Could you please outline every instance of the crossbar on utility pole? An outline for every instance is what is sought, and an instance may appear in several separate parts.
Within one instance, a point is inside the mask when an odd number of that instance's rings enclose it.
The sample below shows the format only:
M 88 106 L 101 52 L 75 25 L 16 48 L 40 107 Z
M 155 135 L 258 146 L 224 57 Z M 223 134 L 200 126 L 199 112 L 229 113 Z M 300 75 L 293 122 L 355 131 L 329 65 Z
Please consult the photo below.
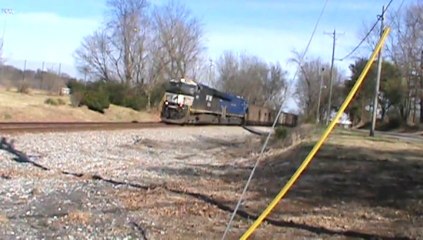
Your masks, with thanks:
M 333 45 L 331 62 L 330 73 L 329 92 L 329 98 L 328 102 L 327 111 L 326 125 L 328 125 L 330 120 L 331 110 L 332 91 L 333 85 L 333 69 L 335 52 L 336 40 L 336 30 L 334 30 L 332 34 L 333 36 Z
M 374 137 L 375 133 L 376 120 L 377 116 L 378 100 L 380 84 L 381 73 L 382 67 L 382 60 L 383 62 L 382 55 L 382 48 L 379 52 L 378 56 L 378 60 L 377 73 L 375 89 L 374 93 L 372 117 L 372 122 L 370 131 L 369 135 Z M 384 15 L 385 9 L 383 5 L 382 8 L 382 14 L 377 17 L 380 17 L 381 23 L 380 37 L 383 33 L 384 23 Z

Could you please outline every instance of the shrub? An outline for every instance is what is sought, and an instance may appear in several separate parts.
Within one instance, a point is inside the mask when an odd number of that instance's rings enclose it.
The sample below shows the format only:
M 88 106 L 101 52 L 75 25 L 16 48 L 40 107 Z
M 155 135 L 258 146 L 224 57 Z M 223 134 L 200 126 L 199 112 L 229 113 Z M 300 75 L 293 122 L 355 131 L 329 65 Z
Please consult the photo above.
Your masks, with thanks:
M 71 94 L 78 92 L 82 92 L 85 91 L 86 87 L 85 84 L 82 83 L 76 80 L 71 80 L 67 83 L 67 87 L 71 90 Z
M 288 132 L 286 128 L 281 126 L 277 127 L 275 129 L 275 137 L 278 139 L 285 139 L 287 136 Z
M 28 94 L 29 94 L 29 85 L 30 87 L 29 83 L 25 82 L 24 82 L 20 84 L 19 85 L 19 86 L 17 90 L 19 93 Z
M 377 126 L 377 130 L 386 131 L 387 131 L 400 128 L 402 124 L 400 117 L 394 117 L 390 117 L 388 122 Z
M 82 105 L 86 105 L 90 110 L 96 111 L 102 113 L 104 113 L 104 109 L 108 108 L 110 104 L 109 99 L 107 92 L 103 91 L 99 91 L 89 90 L 84 93 L 81 103 Z
M 136 95 L 132 96 L 129 96 L 125 97 L 123 106 L 128 107 L 138 111 L 146 108 L 148 101 L 147 96 L 143 95 Z
M 66 103 L 65 101 L 59 98 L 55 100 L 56 99 L 48 98 L 43 102 L 46 104 L 52 105 L 55 106 L 61 105 L 65 105 Z
M 58 105 L 57 101 L 51 98 L 47 98 L 44 102 L 46 104 L 53 105 L 54 106 Z
M 126 95 L 130 92 L 130 88 L 125 84 L 111 82 L 106 85 L 107 92 L 109 93 L 109 97 L 110 103 L 121 106 L 124 105 Z
M 9 120 L 12 119 L 12 115 L 8 113 L 4 113 L 3 116 L 3 117 L 5 120 Z
M 57 104 L 60 105 L 65 105 L 66 103 L 63 99 L 59 98 L 57 100 Z
M 111 104 L 131 108 L 138 111 L 146 108 L 148 100 L 147 96 L 142 87 L 131 87 L 125 83 L 98 81 L 86 84 L 73 80 L 68 82 L 67 86 L 71 89 L 71 104 L 75 107 L 83 105 L 87 105 L 89 109 L 101 112 Z
M 71 101 L 71 105 L 74 107 L 78 107 L 82 105 L 83 95 L 84 95 L 83 92 L 79 91 L 75 92 L 74 91 L 71 95 L 70 99 Z
M 166 83 L 161 83 L 156 85 L 155 85 L 152 90 L 150 94 L 150 100 L 152 105 L 155 106 L 159 104 L 165 92 L 165 89 Z

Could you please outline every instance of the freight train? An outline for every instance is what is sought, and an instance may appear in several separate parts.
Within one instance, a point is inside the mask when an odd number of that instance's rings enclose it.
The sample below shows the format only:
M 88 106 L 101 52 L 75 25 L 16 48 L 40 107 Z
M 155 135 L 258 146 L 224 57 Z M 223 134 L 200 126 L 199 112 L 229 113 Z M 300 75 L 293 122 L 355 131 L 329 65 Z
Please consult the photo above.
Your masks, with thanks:
M 184 78 L 179 80 L 171 80 L 168 84 L 161 103 L 160 117 L 163 122 L 174 124 L 192 124 L 196 125 L 203 124 L 234 125 L 254 125 L 267 126 L 272 125 L 277 115 L 277 111 L 268 108 L 250 104 L 242 97 L 227 93 L 222 92 L 207 86 Z M 294 114 L 282 112 L 276 124 L 291 127 L 297 126 L 298 116 Z

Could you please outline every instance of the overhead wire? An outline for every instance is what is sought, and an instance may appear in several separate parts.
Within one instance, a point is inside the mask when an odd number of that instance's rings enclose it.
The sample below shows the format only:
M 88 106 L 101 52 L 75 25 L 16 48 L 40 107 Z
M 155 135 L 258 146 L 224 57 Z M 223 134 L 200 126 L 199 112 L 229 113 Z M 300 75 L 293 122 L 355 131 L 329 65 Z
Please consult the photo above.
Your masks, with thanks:
M 277 116 L 276 116 L 268 135 L 261 149 L 260 153 L 250 174 L 246 184 L 243 190 L 235 208 L 228 223 L 224 233 L 222 237 L 222 240 L 224 240 L 229 231 L 234 218 L 240 206 L 246 192 L 251 181 L 258 164 L 262 157 L 270 139 L 270 137 L 280 116 L 281 115 L 283 106 L 281 105 L 278 112 Z M 313 39 L 316 31 L 327 5 L 329 0 L 325 0 L 325 2 L 313 30 L 305 50 L 304 51 L 298 63 L 301 66 L 303 62 L 304 58 Z M 293 77 L 293 80 L 295 80 L 300 68 L 298 67 Z
M 390 0 L 390 2 L 388 3 L 386 8 L 384 8 L 383 12 L 380 16 L 379 14 L 376 22 L 375 22 L 371 28 L 354 49 L 345 56 L 344 57 L 339 59 L 341 61 L 342 61 L 351 56 L 363 43 L 370 35 L 374 30 L 380 21 L 382 17 L 388 9 L 391 4 L 393 1 L 394 0 Z

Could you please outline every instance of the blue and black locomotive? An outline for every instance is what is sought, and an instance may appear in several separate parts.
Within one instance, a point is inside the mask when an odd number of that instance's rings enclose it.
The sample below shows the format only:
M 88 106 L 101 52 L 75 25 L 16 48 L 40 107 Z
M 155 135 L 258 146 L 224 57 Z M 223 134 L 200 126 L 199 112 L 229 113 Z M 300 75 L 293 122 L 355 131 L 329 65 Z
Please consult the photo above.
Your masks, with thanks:
M 160 116 L 162 121 L 167 123 L 184 124 L 211 124 L 234 125 L 271 125 L 277 115 L 276 111 L 271 109 L 248 104 L 246 100 L 239 96 L 222 92 L 202 84 L 197 83 L 193 81 L 184 79 L 172 80 L 169 82 L 162 100 Z M 297 116 L 293 114 L 283 113 L 278 120 L 278 124 L 292 127 L 297 124 Z

